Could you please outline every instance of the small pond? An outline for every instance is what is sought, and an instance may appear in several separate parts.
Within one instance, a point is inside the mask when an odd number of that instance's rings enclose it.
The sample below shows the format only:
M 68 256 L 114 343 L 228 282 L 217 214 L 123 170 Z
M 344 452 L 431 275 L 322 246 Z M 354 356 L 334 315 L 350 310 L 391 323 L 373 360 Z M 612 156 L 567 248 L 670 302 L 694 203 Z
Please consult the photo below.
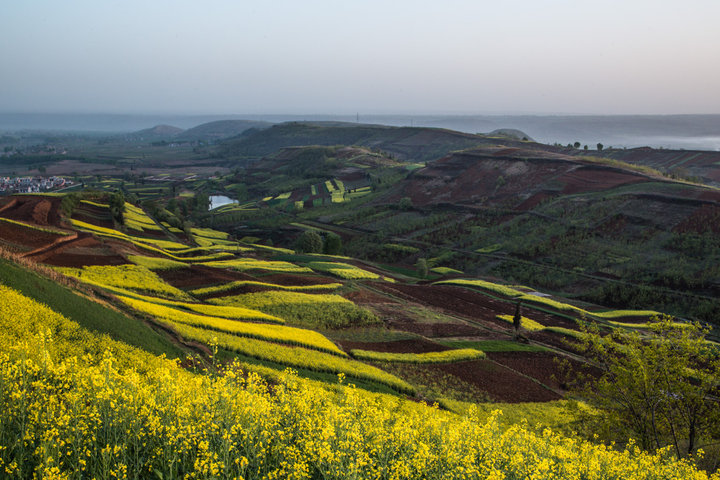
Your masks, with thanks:
M 218 195 L 209 196 L 209 210 L 211 210 L 225 205 L 237 203 L 239 202 L 226 196 Z

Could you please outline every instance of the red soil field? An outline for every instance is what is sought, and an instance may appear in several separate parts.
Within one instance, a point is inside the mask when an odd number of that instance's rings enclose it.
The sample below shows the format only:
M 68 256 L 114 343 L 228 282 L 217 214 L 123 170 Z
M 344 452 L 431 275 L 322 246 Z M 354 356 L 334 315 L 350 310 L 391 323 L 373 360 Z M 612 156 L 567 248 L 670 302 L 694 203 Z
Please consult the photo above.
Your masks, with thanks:
M 0 220 L 0 240 L 5 241 L 10 249 L 16 251 L 29 251 L 52 243 L 63 236 L 57 234 L 46 232 L 29 227 L 25 227 Z
M 146 230 L 140 231 L 132 229 L 128 229 L 127 233 L 140 239 L 144 237 L 152 239 L 156 239 L 171 240 L 166 233 L 162 230 Z
M 345 351 L 349 351 L 352 349 L 360 349 L 380 352 L 403 353 L 422 353 L 444 351 L 449 350 L 452 348 L 428 340 L 419 338 L 420 339 L 413 339 L 382 342 L 361 342 L 341 341 L 339 342 Z
M 487 355 L 492 360 L 539 381 L 544 384 L 554 389 L 565 389 L 561 369 L 557 362 L 566 360 L 572 364 L 575 368 L 579 368 L 580 362 L 561 355 L 548 352 L 488 352 Z
M 386 326 L 391 329 L 404 331 L 421 335 L 433 338 L 468 336 L 474 337 L 482 334 L 482 331 L 477 328 L 470 325 L 459 323 L 421 323 L 413 321 L 406 321 L 390 319 L 385 321 Z
M 158 271 L 157 274 L 164 280 L 176 288 L 187 289 L 192 289 L 206 286 L 232 282 L 238 280 L 255 280 L 249 275 L 233 271 L 198 265 L 193 265 L 185 268 Z
M 7 208 L 2 211 L 2 217 L 29 223 L 34 223 L 42 226 L 53 225 L 57 226 L 60 219 L 58 212 L 61 199 L 56 197 L 17 196 L 14 203 L 11 201 Z
M 105 228 L 114 229 L 115 225 L 111 219 L 103 219 L 97 217 L 84 214 L 81 212 L 74 212 L 71 219 L 77 220 L 97 226 Z
M 481 335 L 483 332 L 476 327 L 459 321 L 453 322 L 443 322 L 425 321 L 416 314 L 411 313 L 405 304 L 399 303 L 389 303 L 384 297 L 380 296 L 381 303 L 365 303 L 361 305 L 375 312 L 388 329 L 410 332 L 428 337 L 440 337 L 475 336 Z
M 89 234 L 80 232 L 77 239 L 65 242 L 59 242 L 44 251 L 42 250 L 27 256 L 35 261 L 57 266 L 79 268 L 92 265 L 120 265 L 129 263 L 127 259 L 111 248 L 105 245 Z
M 360 289 L 348 292 L 343 295 L 347 299 L 357 304 L 362 305 L 391 304 L 400 304 L 396 300 L 386 296 L 378 294 L 366 289 Z
M 434 370 L 441 374 L 449 374 L 476 386 L 490 395 L 495 401 L 511 403 L 528 402 L 542 402 L 562 399 L 560 395 L 546 388 L 534 381 L 522 375 L 489 360 L 476 360 L 474 361 L 435 365 L 428 365 L 429 369 Z
M 432 306 L 456 315 L 475 321 L 483 321 L 500 328 L 510 328 L 508 323 L 501 320 L 496 320 L 496 315 L 504 314 L 513 315 L 515 311 L 515 305 L 512 301 L 504 302 L 493 299 L 481 293 L 464 288 L 445 285 L 409 285 L 373 283 L 375 287 L 384 291 L 402 298 L 410 299 L 419 303 Z M 523 304 L 523 315 L 539 322 L 545 326 L 558 326 L 568 328 L 576 328 L 575 323 L 567 319 L 551 315 L 534 309 L 527 304 Z
M 123 257 L 114 254 L 110 250 L 104 253 L 101 251 L 95 251 L 95 253 L 74 253 L 70 251 L 51 256 L 42 262 L 49 265 L 64 267 L 81 268 L 84 266 L 101 265 L 121 265 L 129 263 Z
M 559 180 L 565 184 L 562 194 L 571 194 L 604 190 L 614 188 L 619 186 L 645 182 L 648 181 L 645 177 L 628 173 L 612 170 L 608 168 L 590 167 L 581 167 L 570 172 L 565 173 Z

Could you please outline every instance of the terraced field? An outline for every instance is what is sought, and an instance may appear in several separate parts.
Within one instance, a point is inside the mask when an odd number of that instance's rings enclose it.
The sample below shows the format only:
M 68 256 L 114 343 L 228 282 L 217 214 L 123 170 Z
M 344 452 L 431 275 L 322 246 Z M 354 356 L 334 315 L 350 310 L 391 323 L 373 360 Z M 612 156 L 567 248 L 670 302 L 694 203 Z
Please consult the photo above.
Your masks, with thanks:
M 73 235 L 73 229 L 79 230 L 83 241 L 73 250 L 84 253 L 90 264 L 61 265 L 57 270 L 114 299 L 117 307 L 148 322 L 160 331 L 171 331 L 188 344 L 204 345 L 204 352 L 217 348 L 255 363 L 257 369 L 293 367 L 309 377 L 342 373 L 370 389 L 388 389 L 406 394 L 415 391 L 417 381 L 422 395 L 437 395 L 430 379 L 439 372 L 450 380 L 458 398 L 512 402 L 561 398 L 562 386 L 550 381 L 549 364 L 537 370 L 523 370 L 522 363 L 540 351 L 562 356 L 573 347 L 565 341 L 578 336 L 579 318 L 594 318 L 611 328 L 643 328 L 655 311 L 608 310 L 576 305 L 532 294 L 531 289 L 469 278 L 455 278 L 423 285 L 392 281 L 394 274 L 349 258 L 297 255 L 291 250 L 260 245 L 252 237 L 238 243 L 226 233 L 204 228 L 190 230 L 196 245 L 180 242 L 166 226 L 158 224 L 139 207 L 126 206 L 128 229 L 121 231 L 102 217 L 107 205 L 94 201 L 82 201 L 80 209 L 88 222 L 75 217 L 66 224 L 41 225 L 33 221 L 34 208 L 25 201 L 27 216 L 9 219 L 0 222 L 39 233 L 35 238 L 49 238 L 23 247 L 30 248 Z M 512 318 L 518 302 L 522 303 L 524 345 L 513 341 Z M 53 265 L 70 253 L 51 249 L 49 255 L 34 257 Z M 115 264 L 93 264 L 93 259 L 109 253 Z M 524 395 L 511 394 L 511 382 L 524 383 Z M 437 274 L 459 276 L 460 271 L 438 267 Z M 495 356 L 487 356 L 479 347 L 486 346 Z M 80 252 L 72 260 L 81 261 Z M 45 217 L 54 218 L 51 210 Z

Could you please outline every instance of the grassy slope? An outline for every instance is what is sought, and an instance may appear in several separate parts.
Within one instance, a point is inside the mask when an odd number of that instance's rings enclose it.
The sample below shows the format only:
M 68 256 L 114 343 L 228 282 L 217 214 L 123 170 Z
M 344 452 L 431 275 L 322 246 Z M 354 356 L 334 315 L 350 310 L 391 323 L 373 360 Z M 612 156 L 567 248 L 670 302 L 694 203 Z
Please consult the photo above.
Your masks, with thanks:
M 24 269 L 4 259 L 0 259 L 0 282 L 17 290 L 29 297 L 50 306 L 54 310 L 91 331 L 108 335 L 112 338 L 143 349 L 157 355 L 164 354 L 171 358 L 184 357 L 183 352 L 168 339 L 152 329 L 139 320 L 125 315 L 82 296 L 67 288 L 37 274 Z

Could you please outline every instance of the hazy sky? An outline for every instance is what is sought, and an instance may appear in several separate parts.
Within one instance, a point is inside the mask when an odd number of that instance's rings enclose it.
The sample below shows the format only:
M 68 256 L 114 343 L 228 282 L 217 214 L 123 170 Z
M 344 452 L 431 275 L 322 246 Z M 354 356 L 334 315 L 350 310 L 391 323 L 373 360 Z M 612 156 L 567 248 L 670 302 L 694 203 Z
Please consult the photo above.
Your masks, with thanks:
M 594 113 L 720 113 L 720 0 L 430 0 L 268 0 L 264 1 L 222 0 L 0 0 L 0 111 L 163 113 Z

